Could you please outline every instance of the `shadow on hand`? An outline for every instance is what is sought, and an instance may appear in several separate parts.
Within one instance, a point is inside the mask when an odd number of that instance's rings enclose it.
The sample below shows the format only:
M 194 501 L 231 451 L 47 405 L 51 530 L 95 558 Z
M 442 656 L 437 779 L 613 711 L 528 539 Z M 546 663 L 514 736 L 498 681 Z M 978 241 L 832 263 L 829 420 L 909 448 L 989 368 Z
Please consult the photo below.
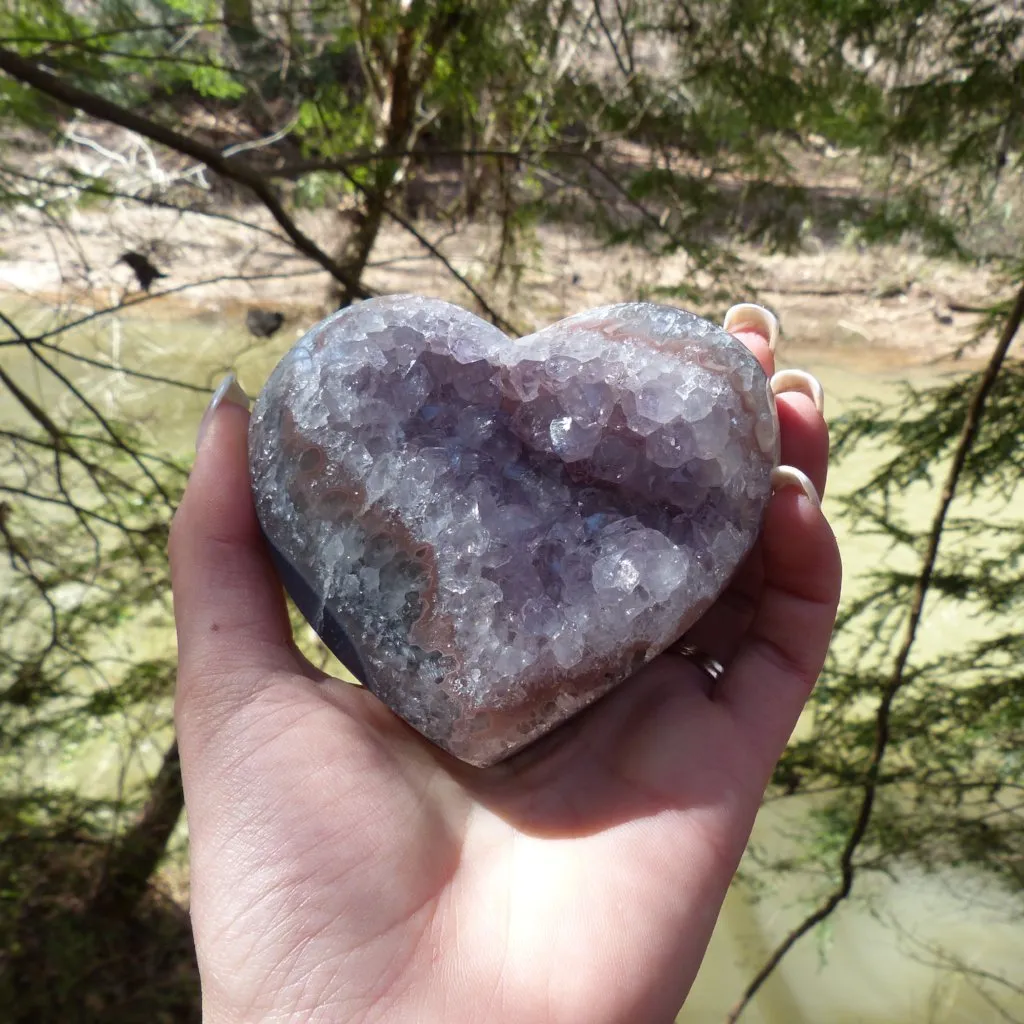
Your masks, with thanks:
M 752 787 L 739 785 L 742 751 L 728 749 L 736 740 L 725 710 L 708 698 L 703 673 L 684 658 L 666 653 L 591 707 L 508 760 L 488 768 L 473 768 L 438 750 L 435 756 L 477 801 L 527 835 L 557 838 L 581 837 L 662 813 L 733 804 Z

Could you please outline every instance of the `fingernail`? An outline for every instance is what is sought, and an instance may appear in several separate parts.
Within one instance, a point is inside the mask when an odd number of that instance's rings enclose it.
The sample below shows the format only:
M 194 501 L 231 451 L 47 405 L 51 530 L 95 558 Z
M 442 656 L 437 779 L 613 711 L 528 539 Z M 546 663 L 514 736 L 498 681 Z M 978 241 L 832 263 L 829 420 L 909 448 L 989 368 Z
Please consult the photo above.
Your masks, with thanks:
M 759 305 L 750 303 L 740 303 L 732 306 L 727 312 L 723 321 L 723 328 L 730 333 L 735 333 L 745 328 L 753 330 L 765 336 L 770 350 L 774 353 L 780 331 L 779 321 L 769 310 Z
M 788 369 L 777 372 L 773 375 L 770 382 L 772 391 L 776 396 L 783 393 L 792 392 L 802 393 L 812 400 L 819 414 L 824 414 L 824 406 L 825 398 L 823 386 L 813 375 L 805 371 L 797 369 Z
M 816 509 L 821 509 L 820 497 L 812 481 L 802 470 L 791 466 L 779 466 L 772 472 L 772 483 L 773 491 L 778 491 L 789 487 L 796 488 L 802 491 Z
M 196 449 L 198 451 L 219 406 L 224 402 L 228 402 L 249 410 L 249 398 L 239 384 L 235 375 L 232 371 L 223 379 L 216 389 L 203 415 L 197 432 Z

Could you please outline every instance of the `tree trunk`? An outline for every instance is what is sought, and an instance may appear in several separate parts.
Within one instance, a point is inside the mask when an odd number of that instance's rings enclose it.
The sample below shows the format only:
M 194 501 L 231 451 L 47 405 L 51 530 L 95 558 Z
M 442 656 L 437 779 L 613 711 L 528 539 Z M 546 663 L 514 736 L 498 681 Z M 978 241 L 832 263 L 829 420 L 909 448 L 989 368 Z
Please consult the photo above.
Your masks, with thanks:
M 336 296 L 338 308 L 349 305 L 357 297 L 351 285 L 361 280 L 381 227 L 388 201 L 408 162 L 403 156 L 379 161 L 376 165 L 372 180 L 359 197 L 352 230 L 340 249 L 338 260 L 350 283 L 337 285 Z M 400 153 L 409 149 L 415 140 L 414 113 L 418 92 L 414 95 L 411 67 L 413 38 L 411 32 L 405 31 L 400 35 L 389 76 L 387 96 L 382 111 L 382 125 L 377 134 L 377 147 L 385 151 Z
M 332 285 L 333 291 L 332 301 L 340 308 L 350 305 L 357 295 L 351 283 L 360 283 L 383 222 L 388 198 L 398 177 L 397 173 L 387 176 L 378 176 L 379 180 L 360 197 L 358 208 L 353 218 L 353 227 L 338 256 L 338 262 L 345 272 L 350 284 L 336 283 Z
M 178 748 L 176 740 L 167 751 L 151 788 L 149 797 L 140 817 L 123 838 L 112 847 L 101 878 L 89 907 L 90 913 L 101 917 L 110 916 L 121 918 L 130 916 L 149 887 L 150 881 L 164 855 L 170 837 L 180 817 L 184 803 Z
M 387 92 L 381 108 L 380 126 L 376 140 L 377 148 L 397 156 L 377 162 L 371 183 L 361 190 L 350 233 L 341 247 L 337 259 L 349 284 L 332 285 L 332 299 L 339 308 L 347 306 L 358 296 L 354 287 L 360 283 L 387 211 L 388 204 L 409 163 L 406 153 L 415 145 L 417 134 L 416 107 L 434 67 L 438 53 L 459 22 L 462 11 L 436 15 L 434 21 L 427 27 L 422 44 L 418 45 L 412 28 L 402 28 L 397 39 L 393 58 L 387 68 Z
M 224 0 L 222 8 L 224 20 L 229 36 L 236 45 L 246 45 L 251 44 L 259 38 L 259 32 L 255 23 L 252 4 L 252 0 Z

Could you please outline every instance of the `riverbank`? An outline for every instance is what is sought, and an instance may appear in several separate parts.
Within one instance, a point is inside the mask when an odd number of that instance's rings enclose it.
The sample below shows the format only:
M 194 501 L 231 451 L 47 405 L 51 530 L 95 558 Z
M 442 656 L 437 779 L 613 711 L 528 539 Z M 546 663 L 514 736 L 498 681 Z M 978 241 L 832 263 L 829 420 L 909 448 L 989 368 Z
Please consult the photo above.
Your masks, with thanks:
M 652 256 L 633 246 L 603 247 L 574 227 L 538 227 L 528 246 L 514 254 L 505 274 L 493 280 L 499 242 L 497 225 L 463 224 L 456 233 L 435 222 L 423 222 L 415 230 L 447 261 L 448 267 L 405 229 L 394 224 L 383 228 L 364 282 L 375 292 L 416 291 L 479 308 L 467 286 L 475 288 L 504 317 L 525 332 L 594 305 L 642 298 L 687 304 L 666 296 L 674 289 L 694 284 L 722 296 L 699 304 L 699 312 L 718 319 L 730 301 L 758 300 L 776 310 L 783 325 L 786 352 L 792 359 L 826 357 L 832 362 L 890 370 L 923 365 L 966 367 L 983 359 L 992 338 L 974 339 L 980 311 L 1004 290 L 990 272 L 927 256 L 912 246 L 863 247 L 808 238 L 799 253 L 774 255 L 748 246 L 738 249 L 739 267 L 722 283 L 692 273 L 685 255 Z M 328 274 L 295 252 L 262 207 L 238 207 L 188 213 L 115 200 L 100 208 L 72 209 L 59 219 L 44 211 L 23 208 L 1 215 L 0 287 L 9 305 L 18 295 L 79 313 L 118 307 L 120 315 L 242 323 L 249 307 L 279 310 L 287 316 L 286 331 L 298 334 L 327 311 Z M 299 227 L 329 252 L 342 229 L 335 211 L 300 214 Z M 117 259 L 125 251 L 146 252 L 163 274 L 148 294 L 141 292 L 131 270 Z

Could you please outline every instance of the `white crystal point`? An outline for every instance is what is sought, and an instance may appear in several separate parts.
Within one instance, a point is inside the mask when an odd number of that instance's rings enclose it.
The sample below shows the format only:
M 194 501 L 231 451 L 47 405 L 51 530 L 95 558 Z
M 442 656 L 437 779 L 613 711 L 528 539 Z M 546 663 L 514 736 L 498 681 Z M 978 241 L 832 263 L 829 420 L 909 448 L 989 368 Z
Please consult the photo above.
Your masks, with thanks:
M 756 540 L 779 455 L 774 399 L 760 365 L 739 341 L 709 322 L 677 308 L 641 303 L 608 306 L 574 316 L 517 341 L 465 310 L 434 299 L 393 295 L 347 308 L 312 328 L 281 361 L 256 402 L 250 429 L 250 463 L 257 512 L 285 584 L 325 642 L 389 706 L 428 738 L 464 761 L 483 766 L 503 759 L 589 705 L 678 638 L 715 600 Z

